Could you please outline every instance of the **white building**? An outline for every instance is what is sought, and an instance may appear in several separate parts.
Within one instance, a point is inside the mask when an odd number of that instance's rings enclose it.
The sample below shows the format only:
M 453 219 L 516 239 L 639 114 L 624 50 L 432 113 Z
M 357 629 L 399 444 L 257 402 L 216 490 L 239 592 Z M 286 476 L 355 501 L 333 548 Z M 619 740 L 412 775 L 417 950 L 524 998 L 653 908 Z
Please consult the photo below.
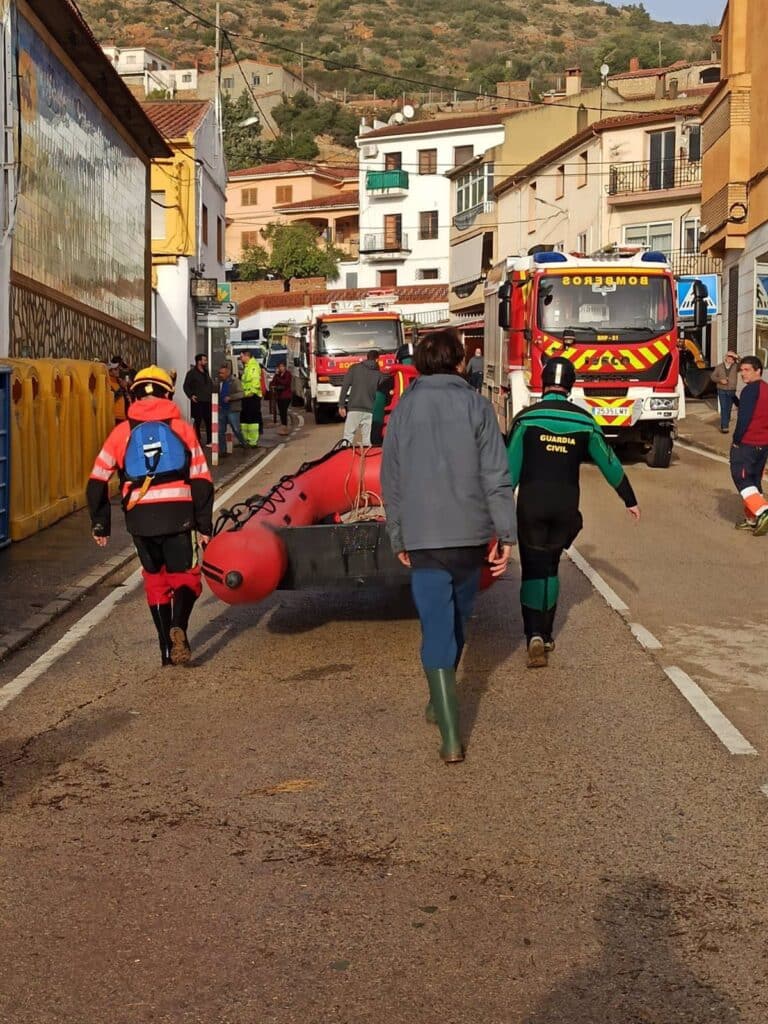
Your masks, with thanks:
M 504 137 L 503 112 L 455 118 L 385 125 L 368 129 L 363 125 L 357 143 L 360 154 L 360 265 L 358 285 L 363 288 L 377 287 L 396 288 L 428 282 L 448 283 L 451 206 L 451 184 L 445 176 L 446 171 L 501 143 Z
M 125 48 L 104 46 L 103 51 L 127 85 L 146 96 L 159 92 L 164 92 L 171 98 L 180 92 L 196 92 L 199 83 L 198 68 L 189 68 L 177 69 L 165 58 L 153 51 L 142 47 Z
M 225 236 L 226 170 L 214 104 L 206 100 L 144 102 L 143 108 L 173 151 L 173 157 L 166 161 L 154 161 L 152 169 L 152 260 L 155 279 L 155 330 L 158 364 L 175 369 L 182 378 L 198 351 L 207 351 L 207 333 L 197 325 L 195 306 L 190 294 L 192 277 L 214 278 L 221 283 L 225 280 L 224 252 Z M 214 349 L 223 350 L 223 336 L 215 338 Z

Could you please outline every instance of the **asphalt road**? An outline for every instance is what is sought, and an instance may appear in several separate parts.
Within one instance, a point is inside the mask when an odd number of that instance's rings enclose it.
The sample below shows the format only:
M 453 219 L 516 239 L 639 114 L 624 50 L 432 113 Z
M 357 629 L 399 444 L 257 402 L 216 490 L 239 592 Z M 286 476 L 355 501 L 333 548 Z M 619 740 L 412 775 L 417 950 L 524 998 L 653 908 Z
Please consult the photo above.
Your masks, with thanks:
M 467 761 L 447 768 L 437 758 L 437 732 L 421 719 L 426 692 L 417 661 L 418 629 L 407 593 L 278 594 L 257 609 L 229 609 L 207 597 L 194 612 L 194 667 L 160 670 L 151 622 L 136 590 L 0 713 L 0 1020 L 9 1024 L 379 1024 L 764 1024 L 768 1016 L 768 808 L 763 678 L 761 541 L 734 533 L 725 467 L 686 453 L 667 473 L 630 467 L 646 515 L 635 529 L 610 491 L 590 470 L 584 488 L 585 531 L 576 545 L 630 607 L 625 618 L 613 611 L 572 563 L 565 563 L 558 648 L 547 671 L 525 671 L 515 569 L 480 599 L 460 680 Z M 694 675 L 757 748 L 756 756 L 733 756 L 694 712 L 663 672 L 672 663 Z M 255 492 L 336 440 L 333 426 L 304 431 L 245 488 Z M 747 650 L 712 630 L 727 619 L 749 627 L 752 685 L 734 662 Z M 60 635 L 53 632 L 2 669 L 2 687 Z M 650 653 L 637 644 L 626 618 L 655 633 L 662 647 Z M 118 578 L 98 596 L 124 592 Z

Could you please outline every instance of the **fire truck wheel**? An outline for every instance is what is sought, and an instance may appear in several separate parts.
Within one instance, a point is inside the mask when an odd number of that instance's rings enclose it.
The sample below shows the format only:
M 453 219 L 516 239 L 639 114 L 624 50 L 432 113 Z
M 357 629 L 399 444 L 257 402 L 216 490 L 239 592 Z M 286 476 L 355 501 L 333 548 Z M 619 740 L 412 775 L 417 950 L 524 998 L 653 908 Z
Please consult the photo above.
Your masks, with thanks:
M 324 405 L 315 401 L 313 404 L 313 411 L 316 424 L 323 424 L 326 420 L 326 411 Z
M 649 450 L 646 455 L 646 461 L 648 466 L 652 468 L 668 468 L 670 464 L 673 446 L 673 442 L 671 436 L 666 433 L 659 433 L 654 436 Z

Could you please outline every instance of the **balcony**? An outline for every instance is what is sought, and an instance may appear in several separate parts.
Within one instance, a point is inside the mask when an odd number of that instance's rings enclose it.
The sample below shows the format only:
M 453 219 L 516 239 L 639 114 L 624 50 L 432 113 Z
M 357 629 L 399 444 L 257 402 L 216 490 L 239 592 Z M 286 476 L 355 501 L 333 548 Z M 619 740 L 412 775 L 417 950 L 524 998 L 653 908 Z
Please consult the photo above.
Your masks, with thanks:
M 374 232 L 360 235 L 359 252 L 370 260 L 404 260 L 410 252 L 407 234 L 394 235 L 384 232 Z
M 366 192 L 370 198 L 394 198 L 407 195 L 409 187 L 409 172 L 401 170 L 387 170 L 383 171 L 368 171 L 366 175 Z
M 495 208 L 495 203 L 492 201 L 485 201 L 476 204 L 472 207 L 457 214 L 453 218 L 453 226 L 458 230 L 465 230 L 473 225 L 478 217 L 484 214 L 492 214 Z
M 631 162 L 611 165 L 609 172 L 608 196 L 614 203 L 647 200 L 649 195 L 674 192 L 676 197 L 699 194 L 701 189 L 702 173 L 700 160 L 690 160 L 686 157 L 666 160 Z
M 675 276 L 699 276 L 709 274 L 722 274 L 722 261 L 715 257 L 697 252 L 675 251 L 667 255 L 669 262 Z

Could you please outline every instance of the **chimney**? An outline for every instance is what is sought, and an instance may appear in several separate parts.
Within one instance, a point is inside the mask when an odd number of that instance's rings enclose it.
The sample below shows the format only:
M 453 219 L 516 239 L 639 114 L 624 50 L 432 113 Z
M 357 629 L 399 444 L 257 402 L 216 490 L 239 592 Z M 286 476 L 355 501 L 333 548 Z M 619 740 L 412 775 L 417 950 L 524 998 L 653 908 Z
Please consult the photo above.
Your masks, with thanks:
M 629 64 L 629 72 L 636 72 L 640 70 L 640 62 L 638 57 L 631 57 Z
M 579 95 L 582 90 L 582 71 L 580 67 L 566 69 L 565 96 L 572 96 Z
M 678 95 L 678 88 L 679 88 L 677 79 L 671 79 L 668 86 L 668 97 L 671 99 L 677 99 Z

